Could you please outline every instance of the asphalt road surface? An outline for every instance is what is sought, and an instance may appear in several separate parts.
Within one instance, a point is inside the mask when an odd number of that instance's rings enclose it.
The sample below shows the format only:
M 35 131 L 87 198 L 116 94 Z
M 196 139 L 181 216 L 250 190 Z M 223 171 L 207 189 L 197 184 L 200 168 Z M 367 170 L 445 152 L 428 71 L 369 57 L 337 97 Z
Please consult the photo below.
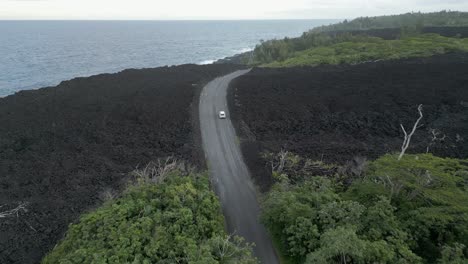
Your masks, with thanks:
M 259 222 L 260 208 L 257 200 L 256 191 L 247 168 L 243 160 L 239 146 L 239 142 L 231 121 L 227 104 L 227 89 L 231 80 L 250 71 L 248 70 L 241 70 L 213 80 L 204 87 L 200 96 L 199 113 L 203 146 L 207 160 L 211 178 L 217 194 L 221 202 L 228 230 L 232 234 L 244 237 L 247 242 L 255 243 L 254 252 L 261 262 L 267 264 L 274 264 L 279 263 L 270 238 L 264 226 Z M 219 119 L 219 111 L 226 111 L 227 119 Z

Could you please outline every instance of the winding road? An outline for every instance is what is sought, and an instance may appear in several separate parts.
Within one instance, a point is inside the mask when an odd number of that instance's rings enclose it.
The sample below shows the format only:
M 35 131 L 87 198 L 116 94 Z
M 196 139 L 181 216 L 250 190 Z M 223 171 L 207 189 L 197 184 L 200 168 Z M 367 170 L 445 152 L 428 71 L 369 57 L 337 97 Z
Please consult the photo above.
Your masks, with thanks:
M 236 134 L 231 121 L 227 104 L 227 89 L 231 80 L 248 72 L 250 70 L 241 70 L 215 79 L 206 85 L 201 92 L 199 104 L 199 114 L 202 140 L 211 178 L 217 194 L 221 202 L 229 233 L 244 237 L 248 243 L 255 243 L 254 252 L 261 262 L 267 264 L 274 264 L 279 263 L 270 238 L 264 226 L 259 222 L 260 208 L 257 199 L 256 190 L 246 165 L 243 160 Z M 227 119 L 218 118 L 219 111 L 226 111 Z

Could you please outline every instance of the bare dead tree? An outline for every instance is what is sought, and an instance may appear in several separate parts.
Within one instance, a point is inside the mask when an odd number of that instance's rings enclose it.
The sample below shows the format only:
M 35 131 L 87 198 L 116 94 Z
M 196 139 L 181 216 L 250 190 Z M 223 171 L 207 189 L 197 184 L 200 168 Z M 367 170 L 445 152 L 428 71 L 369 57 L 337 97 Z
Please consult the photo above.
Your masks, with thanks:
M 337 172 L 341 175 L 352 177 L 361 177 L 363 174 L 367 165 L 367 159 L 363 157 L 355 156 L 352 160 L 348 160 L 344 165 L 338 168 Z
M 276 156 L 277 157 L 273 157 L 270 162 L 271 164 L 272 173 L 273 172 L 277 171 L 276 172 L 280 173 L 283 171 L 289 152 L 282 149 Z
M 403 188 L 403 184 L 396 179 L 391 180 L 393 179 L 387 174 L 385 174 L 385 177 L 381 176 L 376 180 L 373 182 L 380 183 L 384 186 L 384 187 L 389 189 L 390 191 L 390 196 L 389 198 L 391 201 L 394 196 L 398 196 L 400 192 Z
M 410 201 L 419 196 L 420 196 L 424 199 L 423 193 L 424 189 L 430 187 L 435 181 L 430 171 L 428 170 L 422 170 L 414 172 L 417 177 L 414 186 L 410 187 L 405 186 L 397 177 L 392 177 L 387 174 L 374 178 L 372 182 L 383 185 L 383 187 L 390 191 L 389 198 L 391 201 L 394 196 L 400 196 L 409 201 Z M 431 202 L 427 200 L 426 202 Z
M 434 180 L 430 171 L 428 170 L 423 170 L 425 171 L 420 171 L 418 174 L 417 183 L 416 187 L 407 195 L 406 199 L 410 201 L 412 200 L 423 193 L 423 189 L 427 188 L 433 184 Z
M 229 236 L 227 236 L 223 239 L 219 239 L 216 244 L 216 255 L 218 255 L 220 259 L 223 259 L 231 257 L 236 253 L 231 250 L 230 251 L 231 246 L 230 239 L 231 241 L 231 237 Z
M 171 156 L 164 159 L 159 159 L 153 162 L 148 163 L 144 168 L 140 169 L 135 169 L 132 174 L 137 178 L 137 180 L 141 181 L 145 183 L 160 183 L 165 180 L 169 173 L 177 170 L 188 175 L 192 173 L 195 169 L 194 167 L 186 164 L 182 161 L 180 161 L 175 158 Z
M 250 248 L 253 244 L 246 243 L 243 239 L 237 236 L 229 235 L 223 237 L 217 237 L 212 241 L 213 251 L 222 264 L 223 263 L 228 260 L 231 263 L 229 260 L 234 260 L 239 253 L 243 251 L 250 250 Z
M 114 190 L 111 188 L 106 188 L 99 194 L 99 198 L 104 202 L 108 201 L 113 200 L 117 197 L 118 197 L 118 193 Z
M 402 145 L 401 152 L 399 155 L 398 160 L 401 160 L 406 151 L 409 146 L 411 139 L 411 138 L 415 132 L 418 127 L 418 125 L 420 121 L 423 117 L 422 108 L 423 105 L 421 103 L 418 107 L 419 117 L 416 121 L 411 132 L 408 134 L 405 129 L 403 125 L 401 123 L 400 125 L 403 131 L 404 135 L 404 140 Z
M 441 142 L 445 140 L 447 136 L 444 133 L 441 137 L 442 132 L 436 129 L 430 129 L 431 136 L 432 134 L 431 140 L 429 144 L 426 149 L 426 153 L 428 153 L 431 146 L 433 146 L 437 142 Z
M 1 212 L 0 213 L 0 218 L 4 218 L 16 215 L 18 218 L 20 212 L 26 212 L 28 211 L 27 208 L 28 203 L 24 202 L 22 203 L 20 203 L 16 208 L 9 210 Z M 4 206 L 0 206 L 0 208 L 2 207 Z

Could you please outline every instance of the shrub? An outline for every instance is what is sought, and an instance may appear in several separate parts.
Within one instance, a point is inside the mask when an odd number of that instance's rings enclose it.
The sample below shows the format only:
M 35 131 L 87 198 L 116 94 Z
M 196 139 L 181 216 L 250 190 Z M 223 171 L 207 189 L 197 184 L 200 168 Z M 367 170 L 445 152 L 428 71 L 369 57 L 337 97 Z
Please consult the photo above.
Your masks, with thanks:
M 406 155 L 399 162 L 396 155 L 387 155 L 369 163 L 364 173 L 346 188 L 339 184 L 339 178 L 308 177 L 303 181 L 282 181 L 276 184 L 266 196 L 263 205 L 262 220 L 278 242 L 283 253 L 296 263 L 466 263 L 468 238 L 468 160 L 462 160 L 436 157 L 430 154 Z
M 399 162 L 394 155 L 386 155 L 373 162 L 369 166 L 365 180 L 355 181 L 350 188 L 344 195 L 346 198 L 366 203 L 380 194 L 390 198 L 393 205 L 398 209 L 397 214 L 404 229 L 411 237 L 411 246 L 415 252 L 429 260 L 441 257 L 441 245 L 456 243 L 468 245 L 468 161 L 455 159 L 436 157 L 430 154 L 422 154 L 420 155 L 406 155 Z
M 335 190 L 331 181 L 323 177 L 316 177 L 297 185 L 288 185 L 282 184 L 276 185 L 266 198 L 263 205 L 264 210 L 262 220 L 275 238 L 282 246 L 284 253 L 297 263 L 334 263 L 340 260 L 350 263 L 397 263 L 403 261 L 410 263 L 418 263 L 421 259 L 411 251 L 406 243 L 407 237 L 394 215 L 394 209 L 386 197 L 381 197 L 371 205 L 367 207 L 358 202 L 341 199 Z
M 183 177 L 176 171 L 168 174 L 164 180 L 158 184 L 141 184 L 129 188 L 120 198 L 107 202 L 100 208 L 81 217 L 79 223 L 71 225 L 65 237 L 54 250 L 43 259 L 43 263 L 257 263 L 252 256 L 250 248 L 239 238 L 228 237 L 224 231 L 223 218 L 220 212 L 220 205 L 214 193 L 210 189 L 207 175 L 191 175 Z M 221 244 L 226 251 L 219 251 Z

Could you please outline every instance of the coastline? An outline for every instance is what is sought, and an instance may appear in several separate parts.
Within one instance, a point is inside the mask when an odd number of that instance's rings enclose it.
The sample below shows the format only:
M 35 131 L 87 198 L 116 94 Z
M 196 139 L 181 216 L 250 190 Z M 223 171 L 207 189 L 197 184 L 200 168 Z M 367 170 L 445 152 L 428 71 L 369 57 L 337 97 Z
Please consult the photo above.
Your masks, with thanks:
M 198 63 L 186 63 L 174 65 L 167 65 L 151 67 L 139 68 L 130 68 L 111 70 L 103 72 L 99 72 L 87 75 L 79 75 L 79 74 L 68 79 L 59 79 L 46 81 L 36 84 L 29 85 L 13 89 L 4 90 L 0 89 L 0 99 L 8 96 L 13 95 L 22 91 L 35 90 L 52 87 L 58 86 L 65 82 L 71 81 L 75 79 L 88 78 L 101 75 L 114 74 L 118 74 L 130 70 L 142 70 L 162 68 L 166 68 L 182 66 L 187 65 L 199 65 L 197 66 L 216 64 L 242 64 L 238 58 L 242 58 L 243 54 L 247 54 L 254 49 L 245 48 L 246 51 L 229 56 L 224 57 L 219 59 L 210 59 L 202 61 Z
M 8 36 L 2 44 L 0 55 L 3 59 L 0 68 L 0 97 L 21 89 L 32 89 L 57 85 L 62 81 L 104 73 L 115 73 L 127 69 L 141 69 L 184 64 L 204 64 L 241 53 L 259 43 L 260 39 L 295 37 L 315 26 L 330 23 L 337 20 L 313 20 L 237 21 L 180 21 L 138 21 L 132 22 L 90 21 L 85 22 L 75 21 L 70 22 L 54 21 L 37 22 L 33 21 L 11 22 L 0 22 L 0 34 Z

